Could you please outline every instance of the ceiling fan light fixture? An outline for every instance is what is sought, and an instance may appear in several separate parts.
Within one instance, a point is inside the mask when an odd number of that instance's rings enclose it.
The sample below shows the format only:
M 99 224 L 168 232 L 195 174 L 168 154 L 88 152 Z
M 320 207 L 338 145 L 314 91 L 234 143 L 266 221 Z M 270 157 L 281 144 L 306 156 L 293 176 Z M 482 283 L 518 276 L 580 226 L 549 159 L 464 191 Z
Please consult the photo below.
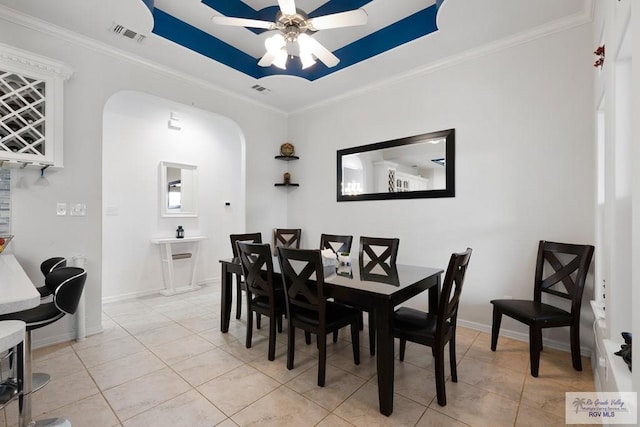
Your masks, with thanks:
M 305 69 L 314 65 L 316 61 L 312 54 L 312 47 L 309 43 L 307 38 L 303 36 L 304 37 L 298 37 L 299 55 L 302 65 L 302 69 Z
M 286 70 L 286 64 L 288 55 L 286 50 L 287 49 L 283 48 L 276 54 L 276 56 L 272 63 L 275 66 L 281 69 Z
M 270 37 L 265 40 L 265 47 L 267 51 L 272 54 L 277 55 L 282 49 L 286 48 L 286 42 L 283 35 L 281 33 L 277 33 Z

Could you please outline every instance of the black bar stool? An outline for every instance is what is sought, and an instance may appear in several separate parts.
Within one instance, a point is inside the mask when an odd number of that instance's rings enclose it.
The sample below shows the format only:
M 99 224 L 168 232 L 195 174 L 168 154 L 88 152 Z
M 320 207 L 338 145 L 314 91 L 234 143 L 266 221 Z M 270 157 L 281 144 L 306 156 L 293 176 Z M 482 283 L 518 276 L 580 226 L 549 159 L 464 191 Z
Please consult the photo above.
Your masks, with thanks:
M 68 314 L 74 314 L 78 306 L 86 280 L 87 274 L 84 269 L 76 267 L 61 267 L 52 271 L 46 276 L 45 285 L 51 289 L 55 289 L 52 302 L 44 302 L 32 309 L 0 316 L 0 320 L 23 320 L 26 324 L 26 334 L 24 340 L 25 355 L 24 384 L 24 398 L 20 425 L 26 425 L 31 421 L 31 394 L 34 390 L 32 384 L 32 359 L 31 332 L 53 323 Z M 34 426 L 71 426 L 67 419 L 48 419 L 36 422 Z M 21 421 L 24 416 L 24 424 Z

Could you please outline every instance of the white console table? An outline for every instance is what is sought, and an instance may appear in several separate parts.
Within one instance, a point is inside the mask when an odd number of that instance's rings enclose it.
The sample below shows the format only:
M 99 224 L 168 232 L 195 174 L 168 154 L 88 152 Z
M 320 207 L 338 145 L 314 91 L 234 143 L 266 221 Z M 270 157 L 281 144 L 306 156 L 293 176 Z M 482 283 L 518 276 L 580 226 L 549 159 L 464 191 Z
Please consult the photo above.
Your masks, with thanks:
M 152 238 L 151 242 L 160 246 L 160 254 L 165 286 L 165 290 L 160 293 L 167 296 L 199 289 L 201 287 L 195 283 L 196 275 L 196 269 L 201 240 L 202 241 L 207 238 L 203 236 L 194 236 L 196 237 L 173 238 Z M 190 282 L 185 286 L 176 286 L 175 279 L 174 262 L 181 261 L 190 263 Z M 189 248 L 185 250 L 177 250 L 187 245 Z

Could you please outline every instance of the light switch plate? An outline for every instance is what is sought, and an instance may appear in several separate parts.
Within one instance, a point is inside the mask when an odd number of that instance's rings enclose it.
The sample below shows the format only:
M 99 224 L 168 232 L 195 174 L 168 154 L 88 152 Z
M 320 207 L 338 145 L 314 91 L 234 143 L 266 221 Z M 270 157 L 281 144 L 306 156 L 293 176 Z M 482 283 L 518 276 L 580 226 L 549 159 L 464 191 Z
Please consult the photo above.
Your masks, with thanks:
M 70 215 L 73 216 L 85 216 L 86 214 L 86 204 L 82 203 L 72 203 L 70 206 Z
M 65 203 L 57 203 L 56 206 L 56 215 L 61 216 L 65 216 L 67 213 L 67 204 Z

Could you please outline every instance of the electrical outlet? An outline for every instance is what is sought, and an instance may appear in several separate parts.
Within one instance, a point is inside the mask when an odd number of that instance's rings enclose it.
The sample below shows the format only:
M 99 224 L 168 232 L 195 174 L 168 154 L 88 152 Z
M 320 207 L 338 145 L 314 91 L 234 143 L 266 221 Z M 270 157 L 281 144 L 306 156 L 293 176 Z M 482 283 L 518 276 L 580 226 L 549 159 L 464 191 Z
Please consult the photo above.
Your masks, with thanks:
M 56 215 L 59 216 L 63 216 L 67 215 L 67 204 L 65 203 L 57 203 L 56 206 Z
M 70 215 L 73 216 L 85 216 L 86 214 L 86 204 L 82 203 L 72 203 L 70 206 Z

